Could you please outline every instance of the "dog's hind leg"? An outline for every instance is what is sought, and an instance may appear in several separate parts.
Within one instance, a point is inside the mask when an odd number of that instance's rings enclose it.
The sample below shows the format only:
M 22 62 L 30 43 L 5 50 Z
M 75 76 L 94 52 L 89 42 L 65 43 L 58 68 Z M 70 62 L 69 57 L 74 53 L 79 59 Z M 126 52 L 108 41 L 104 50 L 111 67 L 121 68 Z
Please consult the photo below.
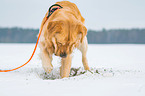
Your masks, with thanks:
M 90 70 L 90 68 L 89 68 L 87 59 L 86 55 L 88 46 L 87 37 L 85 35 L 83 42 L 79 45 L 78 49 L 81 51 L 82 55 L 82 60 L 84 67 L 85 70 Z
M 50 73 L 52 71 L 53 67 L 52 63 L 51 65 L 52 59 L 52 55 L 48 54 L 48 52 L 44 49 L 43 49 L 40 54 L 41 59 L 42 61 L 42 65 L 46 73 Z
M 71 63 L 72 57 L 71 55 L 67 55 L 67 57 L 66 58 L 62 58 L 61 61 L 60 74 L 61 78 L 68 77 L 69 77 L 71 67 Z

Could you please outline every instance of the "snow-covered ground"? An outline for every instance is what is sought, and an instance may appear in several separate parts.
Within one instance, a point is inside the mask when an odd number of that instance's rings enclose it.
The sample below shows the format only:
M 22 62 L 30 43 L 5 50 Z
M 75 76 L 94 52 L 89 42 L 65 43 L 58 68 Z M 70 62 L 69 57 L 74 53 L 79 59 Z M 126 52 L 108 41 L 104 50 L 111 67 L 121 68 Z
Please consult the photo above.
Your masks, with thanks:
M 38 48 L 34 57 L 30 63 L 24 67 L 18 70 L 11 72 L 4 73 L 0 73 L 0 96 L 145 96 L 145 45 L 121 45 L 115 44 L 117 45 L 89 45 L 87 57 L 88 57 L 89 65 L 93 74 L 90 72 L 85 72 L 81 60 L 81 53 L 76 49 L 73 55 L 72 67 L 78 70 L 76 76 L 72 76 L 76 73 L 71 71 L 71 77 L 62 79 L 60 79 L 59 74 L 60 58 L 54 56 L 53 62 L 54 70 L 49 74 L 47 76 L 42 68 L 41 61 L 38 56 L 39 50 Z M 11 69 L 21 65 L 27 61 L 31 55 L 34 48 L 34 44 L 0 44 L 0 69 Z

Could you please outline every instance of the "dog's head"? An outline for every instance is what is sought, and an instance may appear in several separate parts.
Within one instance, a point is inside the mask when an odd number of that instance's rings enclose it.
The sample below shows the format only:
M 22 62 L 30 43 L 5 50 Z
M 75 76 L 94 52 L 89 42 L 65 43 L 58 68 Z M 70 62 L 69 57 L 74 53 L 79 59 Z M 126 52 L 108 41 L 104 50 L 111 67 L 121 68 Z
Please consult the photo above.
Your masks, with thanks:
M 48 27 L 48 29 L 47 27 L 49 33 L 47 37 L 50 39 L 51 39 L 52 44 L 54 49 L 54 53 L 57 57 L 58 56 L 65 58 L 67 55 L 72 53 L 73 49 L 79 45 L 79 44 L 83 42 L 83 38 L 85 37 L 87 33 L 87 29 L 86 28 L 83 24 L 84 23 L 79 22 L 59 21 L 51 21 L 50 23 L 49 21 Z

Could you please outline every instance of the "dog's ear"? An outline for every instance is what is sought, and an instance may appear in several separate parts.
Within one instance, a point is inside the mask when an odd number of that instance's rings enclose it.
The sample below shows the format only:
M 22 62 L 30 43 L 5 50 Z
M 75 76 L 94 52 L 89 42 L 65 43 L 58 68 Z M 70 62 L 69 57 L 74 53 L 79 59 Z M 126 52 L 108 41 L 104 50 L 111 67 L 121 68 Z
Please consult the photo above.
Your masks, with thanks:
M 48 35 L 49 38 L 53 37 L 55 33 L 60 32 L 62 28 L 61 26 L 62 22 L 58 21 L 51 21 L 48 23 L 47 30 L 49 31 L 47 31 L 49 34 L 48 33 L 49 37 Z
M 82 24 L 78 26 L 79 28 L 78 32 L 78 36 L 82 37 L 81 38 L 81 43 L 82 43 L 84 38 L 87 34 L 87 28 Z
M 49 22 L 47 27 L 48 31 L 50 34 L 54 32 L 55 28 L 55 26 L 56 22 L 52 21 L 50 22 Z
M 45 35 L 47 39 L 50 39 L 52 37 L 55 25 L 55 22 L 49 22 L 47 26 L 46 31 L 45 30 L 44 37 Z

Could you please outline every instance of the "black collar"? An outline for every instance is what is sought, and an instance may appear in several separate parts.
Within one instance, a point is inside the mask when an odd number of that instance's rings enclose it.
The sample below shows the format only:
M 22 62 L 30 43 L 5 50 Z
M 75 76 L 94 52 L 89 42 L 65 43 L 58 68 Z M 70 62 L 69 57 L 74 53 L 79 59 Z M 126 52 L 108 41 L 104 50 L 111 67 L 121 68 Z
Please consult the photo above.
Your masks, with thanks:
M 64 8 L 58 4 L 55 4 L 53 5 L 49 8 L 49 14 L 48 12 L 47 18 L 49 18 L 53 12 L 57 10 L 58 9 Z M 54 7 L 55 6 L 57 7 Z M 55 8 L 52 8 L 53 7 Z

